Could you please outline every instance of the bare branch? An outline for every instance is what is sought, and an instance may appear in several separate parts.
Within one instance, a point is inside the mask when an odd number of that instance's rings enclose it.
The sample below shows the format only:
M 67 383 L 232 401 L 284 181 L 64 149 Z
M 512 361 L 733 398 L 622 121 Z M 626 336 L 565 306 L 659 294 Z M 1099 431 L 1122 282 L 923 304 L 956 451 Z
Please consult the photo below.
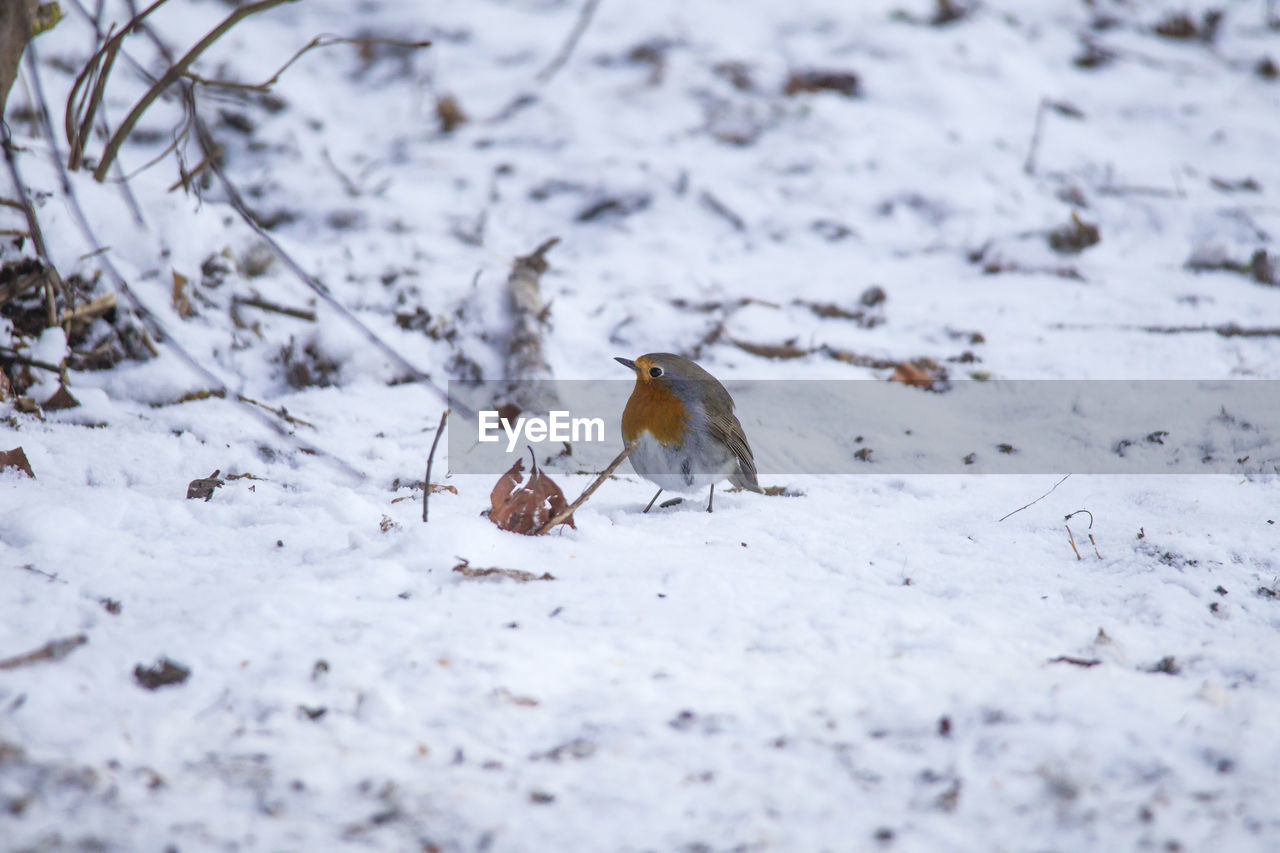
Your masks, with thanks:
M 274 313 L 280 314 L 311 322 L 315 322 L 317 318 L 314 311 L 291 308 L 267 301 L 257 297 L 246 297 L 234 296 L 233 301 L 233 307 L 243 305 Z
M 586 0 L 577 20 L 557 55 L 553 59 L 537 76 L 538 81 L 545 84 L 555 75 L 568 59 L 588 26 L 601 0 Z
M 140 26 L 143 20 L 168 0 L 158 0 L 134 17 L 114 36 L 109 32 L 103 44 L 87 62 L 75 81 L 68 96 L 66 112 L 64 118 L 67 139 L 72 151 L 68 161 L 70 169 L 78 168 L 82 146 L 81 134 L 86 135 L 93 122 L 93 109 L 88 110 L 79 122 L 74 120 L 85 98 L 76 99 L 79 91 L 89 77 L 98 72 L 98 85 L 105 85 L 105 73 L 98 70 L 108 54 L 114 58 L 126 36 Z M 84 14 L 88 15 L 87 11 L 80 9 Z
M 584 491 L 576 500 L 540 528 L 535 535 L 543 535 L 572 516 L 573 512 L 583 504 L 632 452 L 639 445 L 639 440 L 631 441 Z
M 26 58 L 28 76 L 33 86 L 39 117 L 49 142 L 50 155 L 58 175 L 65 200 L 79 229 L 89 244 L 101 250 L 102 245 L 92 228 L 74 190 L 57 145 L 47 99 L 44 95 L 37 55 L 33 46 L 29 46 Z M 182 347 L 165 329 L 163 325 L 136 295 L 112 262 L 109 253 L 103 253 L 100 258 L 103 269 L 114 283 L 116 291 L 126 298 L 144 325 L 143 343 L 156 355 L 154 347 L 149 340 L 149 335 L 153 335 L 168 346 L 192 371 L 202 377 L 216 391 L 226 394 L 226 386 L 218 377 Z M 353 479 L 359 481 L 366 479 L 366 475 L 339 457 L 300 440 L 291 432 L 244 400 L 240 402 L 259 420 L 278 434 L 289 439 L 306 453 L 325 459 Z M 4 130 L 6 141 L 9 133 L 5 126 Z
M 44 282 L 46 308 L 48 327 L 57 326 L 57 314 L 55 292 L 62 289 L 62 282 L 59 273 L 49 257 L 48 249 L 26 186 L 21 176 L 12 144 L 11 134 L 7 123 L 0 121 L 1 143 L 13 184 L 23 211 L 36 252 L 45 269 Z M 28 59 L 33 55 L 33 49 L 29 48 Z
M 431 491 L 431 474 L 435 452 L 446 425 L 450 411 L 447 407 L 443 412 L 434 438 L 432 443 L 427 462 L 424 483 L 423 508 L 423 522 L 428 523 L 428 502 Z
M 66 657 L 77 648 L 87 643 L 88 639 L 85 634 L 78 634 L 72 636 L 50 641 L 33 651 L 5 659 L 0 660 L 0 670 L 10 670 L 42 662 L 56 662 Z
M 998 520 L 999 523 L 1016 513 L 1026 509 L 1042 500 L 1050 494 L 1067 479 L 1072 475 L 1067 474 L 1045 493 L 1029 503 L 1007 514 Z
M 284 72 L 310 50 L 341 44 L 374 43 L 409 49 L 419 49 L 427 47 L 433 43 L 429 40 L 417 41 L 408 41 L 380 38 L 352 38 L 329 34 L 322 34 L 300 49 L 270 77 L 261 83 L 251 84 L 228 81 L 208 79 L 187 71 L 183 76 L 192 81 L 206 86 L 250 91 L 266 92 L 277 82 Z
M 140 99 L 108 141 L 97 166 L 94 171 L 94 178 L 100 182 L 104 180 L 108 169 L 124 140 L 130 134 L 142 115 L 163 91 L 184 75 L 189 66 L 209 47 L 237 23 L 245 18 L 287 2 L 297 2 L 297 0 L 260 0 L 237 8 L 166 71 L 154 85 Z

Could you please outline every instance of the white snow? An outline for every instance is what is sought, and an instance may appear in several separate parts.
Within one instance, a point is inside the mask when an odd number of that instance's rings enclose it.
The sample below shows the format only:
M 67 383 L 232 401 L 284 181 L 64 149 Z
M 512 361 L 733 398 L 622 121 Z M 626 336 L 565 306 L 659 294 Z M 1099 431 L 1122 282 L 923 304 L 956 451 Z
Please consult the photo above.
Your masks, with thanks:
M 444 402 L 426 383 L 395 383 L 405 372 L 270 254 L 213 181 L 200 198 L 169 189 L 179 177 L 172 155 L 129 180 L 147 223 L 135 223 L 118 184 L 70 176 L 105 256 L 80 233 L 39 129 L 14 114 L 33 88 L 25 76 L 11 95 L 8 118 L 58 271 L 92 278 L 107 257 L 180 346 L 228 388 L 306 422 L 300 425 L 219 397 L 159 406 L 210 386 L 163 342 L 158 358 L 70 376 L 80 407 L 33 417 L 0 402 L 0 450 L 23 446 L 37 478 L 0 472 L 0 660 L 82 632 L 89 641 L 62 660 L 0 670 L 0 849 L 427 850 L 1274 850 L 1280 848 L 1280 561 L 1276 478 L 1259 475 L 1071 476 L 1033 506 L 1062 476 L 864 476 L 761 476 L 801 497 L 718 492 L 711 516 L 699 500 L 641 515 L 653 489 L 625 467 L 576 513 L 577 528 L 537 539 L 501 531 L 482 516 L 496 476 L 448 476 L 444 441 L 431 479 L 458 489 L 433 495 L 425 526 L 416 489 Z M 980 370 L 1000 379 L 1254 379 L 1266 395 L 1280 376 L 1280 336 L 1150 331 L 1150 327 L 1280 327 L 1280 290 L 1238 273 L 1189 271 L 1192 256 L 1247 261 L 1280 233 L 1280 83 L 1253 70 L 1280 46 L 1264 0 L 1229 2 L 1214 44 L 1160 38 L 1153 26 L 1176 10 L 1197 21 L 1210 4 L 990 0 L 946 27 L 929 26 L 925 0 L 603 1 L 564 68 L 538 83 L 582 9 L 568 0 L 307 0 L 246 19 L 194 66 L 200 76 L 258 83 L 319 33 L 434 40 L 425 51 L 339 45 L 307 53 L 273 87 L 284 109 L 201 87 L 200 110 L 226 154 L 225 169 L 260 215 L 289 214 L 270 233 L 336 300 L 431 379 L 503 376 L 504 286 L 512 259 L 559 235 L 541 286 L 551 306 L 545 353 L 557 378 L 620 378 L 617 357 L 699 347 L 698 362 L 722 379 L 886 379 L 890 373 L 833 360 L 832 349 L 892 360 L 932 357 L 958 379 Z M 94 30 L 70 2 L 66 20 L 34 42 L 56 125 Z M 170 0 L 152 23 L 179 56 L 231 10 L 227 2 Z M 177 100 L 159 100 L 120 155 L 130 174 L 161 152 L 182 113 Z M 792 68 L 856 72 L 862 95 L 780 94 Z M 114 128 L 148 86 L 122 55 L 107 87 L 106 114 Z M 872 284 L 888 294 L 873 327 L 818 316 L 795 300 L 853 308 Z M 1044 239 L 1076 212 L 1102 239 L 1079 255 L 1056 255 Z M 282 348 L 319 370 L 306 348 L 333 365 L 332 386 L 291 388 Z M 143 690 L 133 674 L 165 657 L 191 670 L 185 684 Z M 468 578 L 451 570 L 461 561 L 555 576 L 526 583 Z M 571 458 L 550 472 L 571 499 L 593 480 Z M 434 115 L 439 95 L 452 94 L 470 119 L 446 135 Z M 124 50 L 152 74 L 163 66 L 153 44 L 135 33 Z M 217 471 L 226 481 L 208 501 L 185 499 L 187 483 Z M 1046 110 L 1032 174 L 1023 168 L 1042 98 L 1071 108 Z M 233 296 L 315 311 L 316 323 L 258 310 Z M 1085 37 L 1116 56 L 1099 69 L 1076 68 Z M 796 359 L 763 359 L 732 343 L 801 347 Z M 194 317 L 172 306 L 173 272 L 190 280 Z M 22 352 L 56 362 L 65 346 L 50 332 Z M 745 63 L 753 89 L 734 88 L 722 64 Z M 217 287 L 200 268 L 225 250 L 226 277 Z M 431 315 L 417 330 L 396 323 L 420 307 Z M 128 20 L 123 3 L 107 2 L 104 22 Z M 578 221 L 610 198 L 621 206 Z

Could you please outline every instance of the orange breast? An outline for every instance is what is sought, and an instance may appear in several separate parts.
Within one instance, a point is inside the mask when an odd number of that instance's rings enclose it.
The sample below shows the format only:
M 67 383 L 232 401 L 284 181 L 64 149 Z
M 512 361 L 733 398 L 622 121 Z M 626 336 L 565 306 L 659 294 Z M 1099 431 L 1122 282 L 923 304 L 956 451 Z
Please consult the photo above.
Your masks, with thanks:
M 680 444 L 684 436 L 687 411 L 678 397 L 668 389 L 655 382 L 638 380 L 623 413 L 622 428 L 624 441 L 630 442 L 647 430 L 663 445 Z

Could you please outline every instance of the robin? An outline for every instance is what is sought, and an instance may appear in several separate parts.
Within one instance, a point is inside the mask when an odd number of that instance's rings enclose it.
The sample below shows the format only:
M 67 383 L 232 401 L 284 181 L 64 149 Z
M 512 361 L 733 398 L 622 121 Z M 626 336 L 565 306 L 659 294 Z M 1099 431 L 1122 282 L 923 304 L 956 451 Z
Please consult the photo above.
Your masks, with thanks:
M 650 353 L 633 360 L 618 357 L 614 360 L 635 371 L 636 383 L 622 415 L 623 442 L 641 441 L 629 457 L 633 470 L 661 487 L 643 511 L 647 513 L 664 489 L 690 493 L 710 484 L 707 512 L 711 512 L 715 483 L 727 478 L 733 485 L 760 493 L 753 455 L 740 423 L 734 414 L 733 398 L 715 377 L 690 360 L 670 353 Z

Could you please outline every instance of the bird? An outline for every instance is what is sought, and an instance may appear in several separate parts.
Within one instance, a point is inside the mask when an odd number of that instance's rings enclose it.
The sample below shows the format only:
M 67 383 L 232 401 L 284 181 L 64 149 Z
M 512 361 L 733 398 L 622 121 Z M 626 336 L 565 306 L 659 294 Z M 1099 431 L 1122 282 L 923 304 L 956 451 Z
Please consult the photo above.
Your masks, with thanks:
M 615 356 L 615 360 L 636 373 L 634 388 L 623 412 L 621 428 L 624 443 L 639 442 L 628 458 L 635 472 L 661 487 L 643 511 L 647 513 L 664 490 L 690 493 L 710 485 L 706 511 L 711 513 L 715 484 L 726 478 L 735 486 L 762 494 L 752 451 L 734 409 L 731 395 L 715 377 L 691 360 L 671 353 L 648 353 L 633 360 Z

